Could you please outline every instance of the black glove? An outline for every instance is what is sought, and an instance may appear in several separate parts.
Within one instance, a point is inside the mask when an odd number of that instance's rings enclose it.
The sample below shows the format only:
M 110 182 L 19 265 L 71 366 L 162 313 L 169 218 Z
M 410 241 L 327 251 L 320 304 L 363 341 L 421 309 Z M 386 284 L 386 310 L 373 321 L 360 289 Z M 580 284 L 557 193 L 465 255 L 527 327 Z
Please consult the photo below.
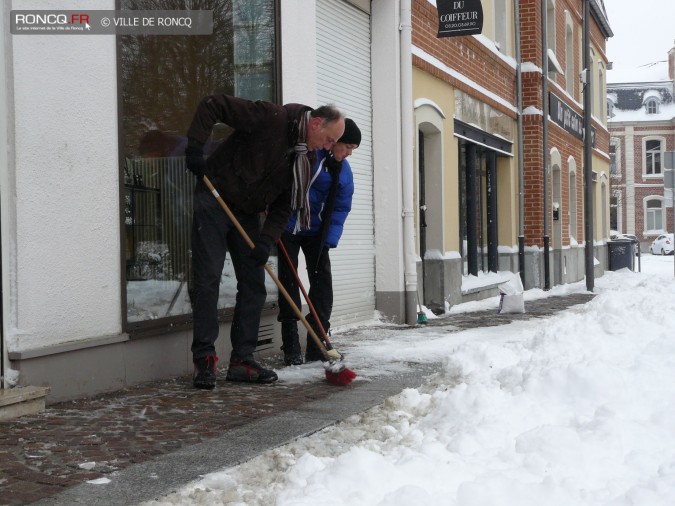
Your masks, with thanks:
M 250 256 L 254 261 L 257 266 L 262 266 L 266 264 L 268 260 L 270 255 L 271 245 L 267 241 L 259 240 L 255 242 L 255 246 L 250 252 Z
M 203 155 L 203 150 L 201 146 L 189 142 L 185 152 L 186 160 L 186 167 L 200 180 L 202 179 L 206 171 L 206 161 Z

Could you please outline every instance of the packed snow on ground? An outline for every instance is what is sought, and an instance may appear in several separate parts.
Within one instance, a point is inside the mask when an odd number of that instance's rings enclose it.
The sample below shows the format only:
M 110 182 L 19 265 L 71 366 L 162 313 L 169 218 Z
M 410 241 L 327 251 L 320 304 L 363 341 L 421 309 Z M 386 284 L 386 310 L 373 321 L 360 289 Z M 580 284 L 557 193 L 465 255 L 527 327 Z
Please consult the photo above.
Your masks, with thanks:
M 517 322 L 504 326 L 443 333 L 432 328 L 392 329 L 383 340 L 352 344 L 348 353 L 361 382 L 365 371 L 390 372 L 407 362 L 443 361 L 442 370 L 419 389 L 407 389 L 375 408 L 315 434 L 270 451 L 236 467 L 215 472 L 150 505 L 394 505 L 439 504 L 451 506 L 519 505 L 524 506 L 629 506 L 670 506 L 675 504 L 675 292 L 673 257 L 642 256 L 642 273 L 610 272 L 595 280 L 595 299 L 548 318 Z M 555 288 L 551 291 L 526 290 L 525 301 L 566 292 L 585 292 L 585 282 Z M 321 372 L 308 365 L 280 370 L 280 380 L 292 380 L 292 368 L 310 377 Z M 463 309 L 497 308 L 496 298 Z

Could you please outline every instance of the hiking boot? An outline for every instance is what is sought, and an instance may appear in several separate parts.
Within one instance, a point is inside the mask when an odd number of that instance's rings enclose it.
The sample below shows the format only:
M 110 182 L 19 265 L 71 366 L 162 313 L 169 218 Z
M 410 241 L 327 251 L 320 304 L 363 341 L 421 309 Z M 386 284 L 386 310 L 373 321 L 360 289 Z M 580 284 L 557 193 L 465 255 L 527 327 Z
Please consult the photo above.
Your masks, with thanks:
M 215 387 L 216 381 L 216 364 L 219 358 L 215 355 L 208 355 L 203 357 L 198 358 L 193 361 L 195 368 L 193 378 L 193 385 L 195 388 L 211 390 Z
M 282 329 L 281 333 L 283 346 L 280 348 L 284 353 L 284 363 L 286 366 L 295 365 L 300 365 L 303 363 L 296 321 L 282 321 Z
M 275 382 L 278 378 L 277 374 L 272 370 L 264 368 L 254 360 L 250 359 L 251 360 L 235 361 L 230 362 L 226 378 L 227 381 L 237 381 L 255 383 L 264 383 L 266 384 Z

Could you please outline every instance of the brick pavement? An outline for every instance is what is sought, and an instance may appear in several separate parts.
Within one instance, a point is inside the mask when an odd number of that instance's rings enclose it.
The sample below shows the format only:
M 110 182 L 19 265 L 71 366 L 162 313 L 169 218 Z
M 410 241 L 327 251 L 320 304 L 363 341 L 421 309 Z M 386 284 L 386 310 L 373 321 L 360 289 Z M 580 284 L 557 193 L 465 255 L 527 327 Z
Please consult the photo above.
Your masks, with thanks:
M 326 383 L 256 385 L 231 383 L 224 380 L 225 369 L 218 369 L 218 387 L 212 391 L 194 390 L 189 376 L 167 381 L 155 381 L 100 397 L 56 404 L 49 407 L 42 413 L 0 423 L 0 505 L 27 504 L 60 492 L 68 488 L 189 445 L 196 444 L 255 419 L 275 415 L 326 395 L 334 388 Z M 89 470 L 80 466 L 88 462 L 96 462 L 95 467 Z
M 214 391 L 195 391 L 188 376 L 165 381 L 150 382 L 103 396 L 51 405 L 42 413 L 0 423 L 0 505 L 25 505 L 51 496 L 89 480 L 100 478 L 138 463 L 154 459 L 184 447 L 198 444 L 259 419 L 278 415 L 291 410 L 302 404 L 327 397 L 337 388 L 324 382 L 296 384 L 252 385 L 224 382 L 225 369 L 218 369 L 219 383 Z M 430 326 L 445 326 L 452 332 L 468 328 L 505 324 L 514 321 L 548 316 L 570 306 L 587 302 L 593 294 L 575 294 L 526 302 L 526 314 L 497 315 L 494 310 L 458 314 L 428 321 Z M 269 367 L 281 367 L 280 357 L 265 362 Z M 92 469 L 86 465 L 92 462 L 96 463 Z M 345 334 L 355 335 L 358 329 Z M 359 389 L 358 384 L 347 388 Z

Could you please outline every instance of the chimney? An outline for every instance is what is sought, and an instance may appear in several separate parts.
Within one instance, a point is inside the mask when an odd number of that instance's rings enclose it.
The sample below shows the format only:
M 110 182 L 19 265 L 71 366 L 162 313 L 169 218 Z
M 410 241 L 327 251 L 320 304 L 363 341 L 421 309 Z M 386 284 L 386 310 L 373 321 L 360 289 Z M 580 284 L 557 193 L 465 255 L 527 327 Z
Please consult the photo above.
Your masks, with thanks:
M 669 79 L 671 80 L 675 80 L 675 45 L 668 53 L 668 71 Z

